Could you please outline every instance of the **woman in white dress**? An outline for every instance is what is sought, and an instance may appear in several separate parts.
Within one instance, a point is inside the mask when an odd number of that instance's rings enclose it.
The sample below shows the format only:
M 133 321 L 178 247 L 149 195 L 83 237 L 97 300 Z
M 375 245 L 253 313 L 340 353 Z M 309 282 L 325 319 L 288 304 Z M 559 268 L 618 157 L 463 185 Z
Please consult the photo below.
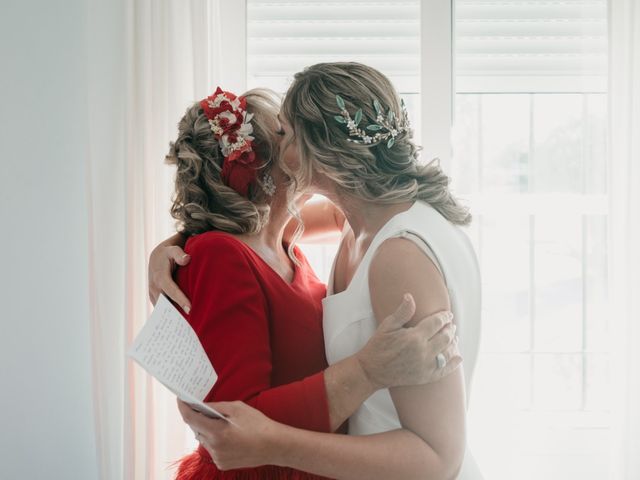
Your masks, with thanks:
M 357 63 L 331 63 L 312 66 L 297 75 L 284 100 L 280 116 L 283 137 L 283 169 L 292 177 L 291 191 L 320 193 L 330 199 L 346 217 L 340 248 L 333 265 L 327 296 L 323 302 L 325 346 L 329 363 L 335 363 L 361 348 L 406 292 L 412 293 L 416 304 L 416 319 L 441 310 L 453 310 L 464 364 L 447 377 L 431 384 L 381 389 L 367 399 L 349 420 L 349 436 L 305 431 L 279 424 L 240 402 L 216 404 L 237 426 L 203 417 L 182 404 L 180 408 L 186 422 L 201 434 L 199 438 L 220 468 L 227 469 L 266 464 L 282 465 L 332 478 L 452 479 L 477 480 L 482 478 L 466 446 L 465 415 L 479 339 L 480 283 L 476 258 L 467 236 L 457 227 L 470 223 L 470 213 L 453 198 L 448 189 L 448 180 L 437 163 L 420 165 L 404 107 L 390 81 L 377 70 Z

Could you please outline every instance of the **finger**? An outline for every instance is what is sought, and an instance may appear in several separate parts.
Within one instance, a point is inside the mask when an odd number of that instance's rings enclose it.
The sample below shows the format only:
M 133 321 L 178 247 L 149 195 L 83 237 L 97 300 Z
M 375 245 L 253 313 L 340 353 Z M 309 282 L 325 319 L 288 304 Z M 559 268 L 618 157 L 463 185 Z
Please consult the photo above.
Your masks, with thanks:
M 243 402 L 237 401 L 232 402 L 208 402 L 207 405 L 218 413 L 217 419 L 220 420 L 220 415 L 224 421 L 220 423 L 228 423 L 236 427 L 240 427 L 236 419 L 238 417 L 239 409 L 238 411 L 239 405 L 244 405 Z
M 244 403 L 240 401 L 232 401 L 228 402 L 211 402 L 205 403 L 229 419 L 237 416 Z
M 183 420 L 195 431 L 199 432 L 209 438 L 211 434 L 216 432 L 227 422 L 223 422 L 208 417 L 195 410 L 188 404 L 178 399 L 178 407 Z
M 460 353 L 458 343 L 458 337 L 456 336 L 446 348 L 442 353 L 444 355 L 447 365 L 456 357 L 460 357 Z
M 415 313 L 415 302 L 412 295 L 407 293 L 403 297 L 402 301 L 393 313 L 385 318 L 381 324 L 381 328 L 386 332 L 390 332 L 400 328 L 410 321 Z
M 435 352 L 434 356 L 444 351 L 450 345 L 454 338 L 455 334 L 455 330 L 453 324 L 448 324 L 440 330 L 437 334 L 432 337 L 429 341 L 432 351 Z
M 196 412 L 187 404 L 178 398 L 177 397 L 177 401 L 178 409 L 184 421 L 189 424 L 192 419 L 192 418 Z
M 453 317 L 452 313 L 448 311 L 442 311 L 422 319 L 414 328 L 418 329 L 423 338 L 431 339 L 447 325 L 451 325 L 451 321 Z
M 211 418 L 199 411 L 196 407 L 191 405 L 188 403 L 183 401 L 178 398 L 177 400 L 178 406 L 179 411 L 182 417 L 185 422 L 191 425 L 195 423 L 200 424 L 201 417 L 204 417 L 206 420 Z
M 445 366 L 444 368 L 440 370 L 440 377 L 443 378 L 449 375 L 454 372 L 458 368 L 459 368 L 463 361 L 462 357 L 458 355 L 453 357 Z
M 196 440 L 206 448 L 209 449 L 213 447 L 215 436 L 215 432 L 207 431 L 199 431 L 196 435 Z
M 184 251 L 181 247 L 176 246 L 167 247 L 167 256 L 177 264 L 182 266 L 186 265 L 190 262 L 191 256 L 184 252 Z
M 164 283 L 161 286 L 163 294 L 164 293 L 172 300 L 184 310 L 188 315 L 191 310 L 191 303 L 187 297 L 173 280 L 170 276 L 169 279 L 165 279 Z
M 150 285 L 149 290 L 149 298 L 153 306 L 154 305 L 158 302 L 157 301 L 159 296 L 159 292 L 157 289 L 153 288 Z

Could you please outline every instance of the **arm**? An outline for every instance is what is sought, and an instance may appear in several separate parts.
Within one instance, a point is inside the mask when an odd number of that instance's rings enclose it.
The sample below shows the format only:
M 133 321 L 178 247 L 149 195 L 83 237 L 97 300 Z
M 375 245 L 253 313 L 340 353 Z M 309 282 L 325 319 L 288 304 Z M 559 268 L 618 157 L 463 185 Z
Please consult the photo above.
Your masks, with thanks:
M 276 464 L 285 466 L 340 480 L 388 479 L 419 480 L 440 478 L 425 474 L 437 460 L 421 439 L 408 430 L 400 429 L 372 435 L 352 436 L 311 432 L 283 426 L 279 438 L 281 457 L 275 458 Z
M 404 429 L 367 436 L 348 436 L 324 435 L 287 428 L 280 433 L 281 445 L 280 458 L 275 458 L 280 464 L 339 479 L 388 478 L 443 480 L 455 478 L 461 466 L 465 448 L 465 395 L 462 369 L 458 368 L 449 375 L 438 381 L 422 385 L 395 387 L 389 390 Z M 369 270 L 369 284 L 374 314 L 380 322 L 406 291 L 415 297 L 416 309 L 413 321 L 435 312 L 450 308 L 447 291 L 440 273 L 428 257 L 413 242 L 403 239 L 389 239 L 377 251 Z
M 339 239 L 344 225 L 345 219 L 343 214 L 333 203 L 326 199 L 308 202 L 303 207 L 300 212 L 305 228 L 304 233 L 299 240 L 304 243 L 336 243 Z M 285 241 L 290 241 L 297 227 L 298 223 L 296 219 L 292 218 L 287 225 L 285 230 L 284 237 Z
M 453 372 L 462 361 L 456 344 L 452 341 L 454 328 L 451 313 L 443 311 L 414 322 L 415 304 L 411 295 L 404 295 L 399 306 L 381 321 L 379 326 L 363 348 L 354 354 L 328 367 L 324 373 L 332 431 L 356 411 L 365 400 L 378 389 L 396 385 L 415 385 L 433 382 Z M 438 353 L 443 353 L 448 362 L 445 368 L 437 368 L 435 357 Z M 410 320 L 417 324 L 412 327 L 405 327 Z
M 151 301 L 154 306 L 159 295 L 163 292 L 186 311 L 190 310 L 192 306 L 190 299 L 184 294 L 170 276 L 177 266 L 186 266 L 191 259 L 183 250 L 187 238 L 180 233 L 176 233 L 156 246 L 151 253 L 148 266 L 149 296 Z M 307 243 L 338 243 L 345 221 L 343 213 L 332 203 L 326 199 L 306 203 L 300 211 L 305 226 L 305 230 L 300 240 Z M 297 219 L 291 219 L 286 227 L 283 238 L 287 242 L 291 240 L 297 226 Z
M 178 282 L 194 300 L 194 306 L 188 318 L 197 333 L 219 376 L 210 396 L 219 400 L 244 400 L 277 421 L 313 430 L 334 431 L 376 390 L 384 386 L 423 382 L 434 374 L 428 367 L 409 372 L 404 368 L 407 363 L 421 365 L 426 351 L 443 351 L 448 343 L 445 333 L 434 335 L 439 331 L 446 332 L 452 318 L 445 314 L 436 315 L 420 323 L 419 327 L 409 329 L 401 328 L 413 316 L 415 305 L 410 298 L 388 317 L 362 350 L 325 370 L 300 381 L 271 388 L 271 357 L 269 331 L 265 299 L 249 263 L 232 240 L 214 236 L 210 243 L 206 237 L 195 239 L 188 248 L 194 260 L 178 272 Z M 423 337 L 433 337 L 441 342 L 427 345 L 422 341 Z M 216 252 L 215 260 L 211 254 L 212 250 Z
M 439 381 L 428 384 L 391 388 L 390 392 L 403 427 L 415 433 L 424 443 L 423 447 L 429 452 L 427 463 L 422 471 L 423 476 L 430 479 L 443 479 L 455 477 L 462 463 L 466 443 L 465 420 L 466 413 L 463 369 L 459 368 Z M 412 293 L 416 302 L 415 320 L 439 310 L 450 308 L 448 293 L 442 277 L 437 268 L 415 243 L 401 238 L 393 238 L 384 242 L 378 250 L 372 262 L 369 274 L 369 283 L 373 307 L 377 319 L 383 318 L 396 300 L 406 292 Z
M 362 480 L 383 479 L 422 480 L 428 478 L 421 473 L 432 460 L 432 454 L 421 439 L 408 430 L 396 430 L 373 435 L 357 436 L 313 432 L 287 426 L 268 419 L 260 412 L 241 402 L 218 402 L 211 405 L 233 421 L 235 425 L 209 418 L 194 411 L 186 404 L 178 400 L 179 409 L 183 418 L 199 436 L 199 440 L 211 455 L 212 459 L 220 470 L 226 470 L 270 464 L 288 467 L 339 480 Z
M 289 384 L 271 387 L 271 344 L 267 302 L 252 265 L 238 241 L 222 235 L 206 233 L 194 237 L 186 246 L 187 253 L 191 254 L 191 262 L 178 270 L 176 278 L 178 284 L 193 301 L 193 307 L 187 317 L 209 357 L 218 375 L 218 380 L 205 400 L 243 400 L 277 421 L 307 429 L 325 431 L 330 431 L 327 400 L 322 372 Z
M 238 402 L 214 406 L 235 420 L 238 427 L 211 420 L 181 405 L 181 412 L 186 422 L 203 434 L 201 440 L 218 466 L 223 469 L 274 463 L 337 479 L 390 478 L 438 480 L 455 478 L 462 462 L 465 447 L 464 430 L 464 393 L 461 369 L 455 369 L 451 374 L 433 383 L 416 387 L 398 387 L 390 390 L 404 429 L 364 436 L 346 436 L 305 431 L 277 424 L 266 419 L 257 412 Z M 449 304 L 442 279 L 434 266 L 415 245 L 403 239 L 393 239 L 385 243 L 378 251 L 370 269 L 370 286 L 376 317 L 381 318 L 400 292 L 407 288 L 416 298 L 417 311 L 426 312 Z
M 191 308 L 191 304 L 189 300 L 173 280 L 172 274 L 177 266 L 183 266 L 189 263 L 190 259 L 189 255 L 183 251 L 186 241 L 186 237 L 180 233 L 176 233 L 156 246 L 151 252 L 148 265 L 149 296 L 151 303 L 155 305 L 160 294 L 163 292 L 176 303 L 181 306 L 184 311 L 189 312 Z

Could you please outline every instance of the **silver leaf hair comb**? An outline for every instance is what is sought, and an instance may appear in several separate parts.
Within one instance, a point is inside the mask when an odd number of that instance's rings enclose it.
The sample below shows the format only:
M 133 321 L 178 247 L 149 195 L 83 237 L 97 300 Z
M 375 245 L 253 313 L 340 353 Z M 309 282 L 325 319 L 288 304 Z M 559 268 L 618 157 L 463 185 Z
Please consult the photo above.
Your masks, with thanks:
M 401 113 L 398 117 L 391 108 L 385 113 L 377 98 L 373 100 L 373 105 L 376 112 L 376 122 L 367 125 L 362 128 L 360 126 L 363 116 L 362 108 L 358 109 L 352 119 L 346 108 L 344 100 L 340 95 L 336 95 L 336 101 L 342 115 L 335 115 L 334 119 L 339 123 L 347 126 L 349 133 L 348 141 L 360 144 L 369 144 L 373 145 L 385 141 L 388 149 L 394 145 L 396 136 L 403 132 L 410 131 L 410 125 L 406 108 L 403 100 L 401 100 Z

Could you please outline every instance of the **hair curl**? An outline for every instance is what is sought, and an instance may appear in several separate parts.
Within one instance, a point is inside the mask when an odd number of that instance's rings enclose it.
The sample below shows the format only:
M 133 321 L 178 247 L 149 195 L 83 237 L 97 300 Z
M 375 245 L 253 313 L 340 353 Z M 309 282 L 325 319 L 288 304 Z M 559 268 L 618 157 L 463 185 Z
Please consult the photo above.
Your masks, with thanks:
M 442 171 L 438 158 L 426 165 L 418 162 L 419 147 L 414 144 L 411 130 L 398 134 L 392 147 L 387 149 L 386 142 L 372 145 L 359 144 L 348 141 L 348 133 L 343 124 L 336 122 L 334 117 L 341 114 L 336 102 L 336 93 L 344 99 L 347 110 L 352 114 L 362 107 L 364 124 L 375 123 L 376 115 L 372 100 L 377 99 L 385 110 L 392 109 L 397 117 L 401 112 L 399 96 L 388 78 L 375 69 L 355 62 L 316 63 L 295 75 L 291 86 L 285 96 L 281 111 L 292 127 L 298 143 L 300 159 L 300 168 L 292 172 L 283 165 L 283 169 L 293 180 L 294 188 L 303 189 L 310 185 L 315 175 L 327 177 L 343 193 L 376 203 L 391 204 L 415 200 L 421 200 L 431 205 L 452 223 L 463 225 L 470 223 L 471 217 L 468 208 L 460 204 L 449 190 L 449 177 Z
M 188 236 L 214 230 L 237 234 L 258 232 L 268 220 L 269 206 L 261 185 L 261 174 L 255 184 L 250 187 L 248 199 L 221 181 L 221 172 L 224 158 L 199 102 L 188 108 L 178 127 L 178 137 L 171 145 L 165 162 L 176 166 L 175 187 L 170 213 L 177 223 L 177 230 Z M 279 106 L 276 94 L 268 89 L 253 89 L 244 94 L 247 104 L 247 111 L 254 114 L 252 121 L 255 151 L 263 163 L 259 169 L 268 171 L 279 153 L 278 143 L 275 136 Z

